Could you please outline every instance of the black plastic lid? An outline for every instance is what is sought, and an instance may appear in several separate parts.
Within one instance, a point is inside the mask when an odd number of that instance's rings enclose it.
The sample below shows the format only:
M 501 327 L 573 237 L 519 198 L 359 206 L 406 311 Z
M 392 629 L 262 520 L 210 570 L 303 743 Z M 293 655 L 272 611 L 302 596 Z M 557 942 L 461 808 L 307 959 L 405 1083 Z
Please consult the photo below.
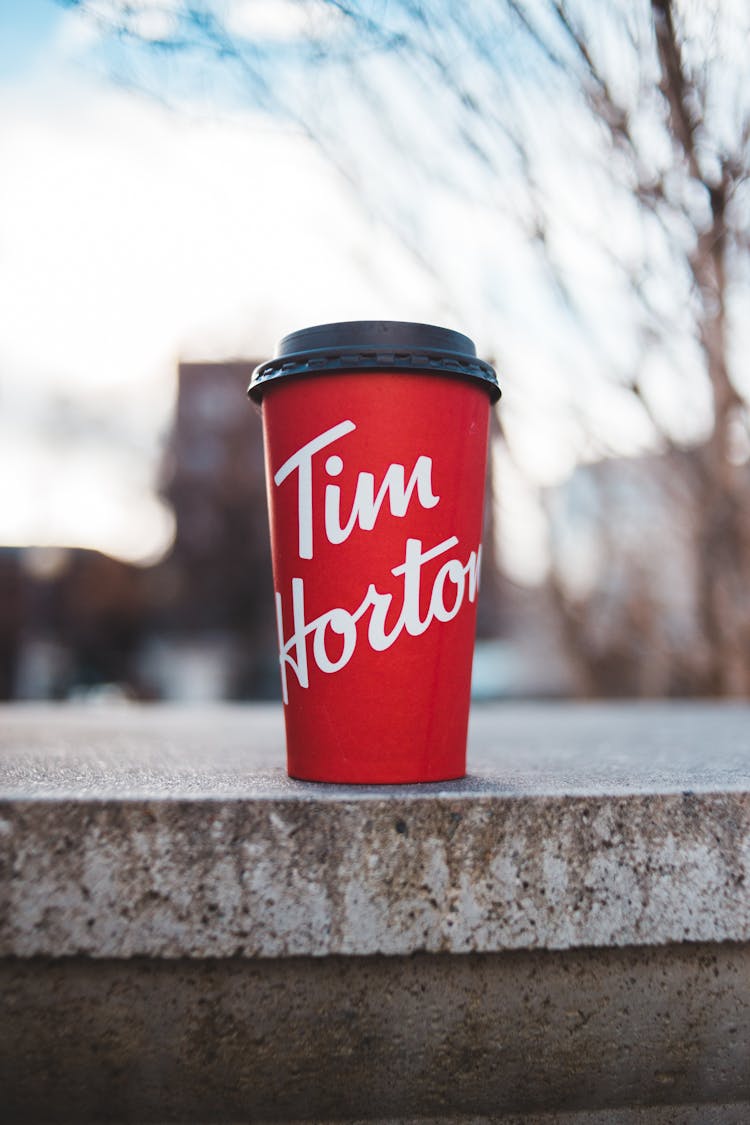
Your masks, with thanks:
M 501 395 L 493 366 L 477 357 L 474 343 L 462 333 L 433 325 L 395 321 L 351 321 L 314 326 L 291 333 L 281 340 L 274 358 L 258 366 L 253 373 L 248 393 L 255 401 L 260 401 L 267 384 L 280 378 L 338 371 L 380 371 L 385 370 L 442 373 L 480 380 L 494 403 Z

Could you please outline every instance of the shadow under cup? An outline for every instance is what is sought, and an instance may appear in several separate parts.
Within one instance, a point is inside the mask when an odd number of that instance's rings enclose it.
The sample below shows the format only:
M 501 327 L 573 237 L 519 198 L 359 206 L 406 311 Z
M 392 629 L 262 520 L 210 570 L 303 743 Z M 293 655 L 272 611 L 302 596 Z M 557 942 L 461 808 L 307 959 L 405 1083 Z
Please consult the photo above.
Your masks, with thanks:
M 442 328 L 398 322 L 362 321 L 307 329 L 283 338 L 276 357 L 255 371 L 249 393 L 262 407 L 275 594 L 289 774 L 299 779 L 347 783 L 397 783 L 447 780 L 464 776 L 473 648 L 479 578 L 490 404 L 500 396 L 495 372 L 478 358 L 468 337 Z

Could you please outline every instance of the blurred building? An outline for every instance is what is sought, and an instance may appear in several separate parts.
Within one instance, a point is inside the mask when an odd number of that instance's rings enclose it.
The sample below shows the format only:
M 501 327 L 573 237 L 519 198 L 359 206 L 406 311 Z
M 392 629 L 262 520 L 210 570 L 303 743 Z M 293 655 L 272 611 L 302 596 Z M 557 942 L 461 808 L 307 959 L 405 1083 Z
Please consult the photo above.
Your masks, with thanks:
M 53 699 L 122 695 L 128 698 L 186 700 L 277 698 L 280 691 L 260 412 L 247 400 L 246 391 L 255 362 L 181 363 L 174 421 L 162 463 L 158 487 L 175 516 L 175 539 L 164 559 L 152 567 L 131 566 L 96 551 L 74 548 L 7 548 L 0 551 L 0 698 Z M 515 617 L 494 556 L 496 504 L 489 465 L 484 537 L 484 553 L 478 610 L 477 695 L 490 697 L 530 693 L 540 685 L 547 692 L 539 656 L 524 657 L 513 636 Z
M 146 575 L 149 627 L 143 655 L 145 673 L 159 696 L 241 698 L 274 697 L 278 692 L 276 633 L 260 412 L 245 397 L 254 362 L 180 364 L 175 421 L 162 468 L 160 492 L 174 511 L 176 537 L 167 558 Z
M 0 628 L 4 670 L 0 684 L 3 698 L 40 699 L 59 699 L 105 684 L 128 685 L 129 691 L 138 691 L 137 658 L 146 616 L 141 570 L 95 551 L 52 547 L 5 548 L 0 555 L 0 604 L 3 618 Z
M 96 551 L 74 548 L 7 548 L 0 550 L 0 698 L 64 698 L 103 692 L 137 698 L 198 699 L 275 697 L 278 693 L 275 625 L 260 416 L 245 397 L 253 362 L 180 364 L 175 421 L 162 466 L 160 490 L 175 512 L 175 541 L 163 561 L 148 569 L 127 564 Z
M 21 648 L 24 620 L 23 591 L 23 576 L 20 551 L 10 548 L 0 548 L 0 699 L 8 699 L 15 696 L 19 656 Z
M 722 511 L 703 512 L 701 448 L 627 458 L 613 458 L 578 467 L 566 483 L 547 494 L 556 612 L 565 635 L 568 656 L 582 694 L 612 696 L 672 696 L 711 694 L 711 653 L 705 629 L 705 566 L 710 565 L 704 540 L 706 519 L 722 520 Z M 739 465 L 733 468 L 738 496 L 750 493 L 749 466 Z

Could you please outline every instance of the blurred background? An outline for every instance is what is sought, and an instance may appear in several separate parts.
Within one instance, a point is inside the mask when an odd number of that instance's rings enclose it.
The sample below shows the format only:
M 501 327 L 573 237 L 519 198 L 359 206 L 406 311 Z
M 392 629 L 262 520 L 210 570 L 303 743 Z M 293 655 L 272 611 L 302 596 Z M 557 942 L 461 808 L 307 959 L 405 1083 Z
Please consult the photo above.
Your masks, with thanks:
M 469 334 L 498 369 L 504 396 L 494 417 L 474 692 L 477 698 L 576 696 L 748 696 L 750 681 L 750 12 L 743 0 L 295 0 L 0 0 L 0 699 L 250 699 L 279 697 L 259 415 L 244 397 L 250 373 L 287 331 L 325 321 L 387 318 L 444 324 Z

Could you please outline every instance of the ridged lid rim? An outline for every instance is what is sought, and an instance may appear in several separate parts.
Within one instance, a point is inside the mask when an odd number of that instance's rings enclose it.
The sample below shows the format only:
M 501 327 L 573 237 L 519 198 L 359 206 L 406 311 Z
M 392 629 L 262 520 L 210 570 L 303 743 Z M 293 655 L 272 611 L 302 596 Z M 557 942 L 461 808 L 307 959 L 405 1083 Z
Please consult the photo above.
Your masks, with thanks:
M 477 357 L 475 346 L 470 338 L 459 332 L 433 325 L 399 321 L 350 321 L 314 326 L 288 334 L 280 342 L 275 356 L 255 368 L 248 390 L 249 396 L 258 402 L 269 383 L 283 378 L 341 371 L 347 372 L 385 370 L 455 375 L 480 381 L 494 403 L 501 395 L 495 371 L 491 364 Z

